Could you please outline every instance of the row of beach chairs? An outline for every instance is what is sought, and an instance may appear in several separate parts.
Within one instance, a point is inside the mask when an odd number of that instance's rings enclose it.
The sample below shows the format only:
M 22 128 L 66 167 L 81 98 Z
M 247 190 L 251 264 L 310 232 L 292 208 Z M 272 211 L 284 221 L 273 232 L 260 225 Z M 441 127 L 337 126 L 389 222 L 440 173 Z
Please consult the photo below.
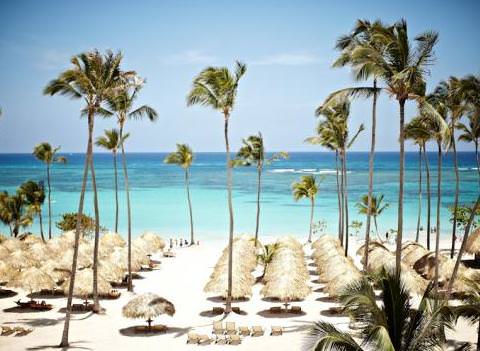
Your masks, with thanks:
M 214 342 L 217 344 L 223 344 L 236 345 L 241 344 L 241 336 L 246 337 L 246 336 L 259 337 L 264 335 L 265 332 L 262 326 L 252 326 L 252 328 L 245 326 L 240 326 L 237 330 L 235 322 L 226 322 L 224 329 L 222 321 L 218 322 L 214 322 L 212 332 L 215 336 L 215 338 L 211 338 L 205 334 L 201 335 L 193 332 L 188 333 L 187 344 L 194 344 L 205 345 Z M 283 328 L 280 326 L 272 326 L 270 336 L 279 336 L 283 334 Z
M 33 330 L 32 328 L 28 328 L 20 326 L 0 326 L 1 333 L 0 335 L 3 336 L 15 335 L 16 336 L 23 336 L 28 334 L 32 332 Z

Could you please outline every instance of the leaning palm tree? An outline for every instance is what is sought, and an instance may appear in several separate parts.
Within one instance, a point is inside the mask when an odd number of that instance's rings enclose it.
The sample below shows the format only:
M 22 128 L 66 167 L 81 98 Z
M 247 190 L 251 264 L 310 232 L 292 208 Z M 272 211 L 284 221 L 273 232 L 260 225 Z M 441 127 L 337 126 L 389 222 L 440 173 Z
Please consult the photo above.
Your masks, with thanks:
M 403 284 L 400 277 L 394 273 L 384 273 L 374 280 L 381 290 L 381 304 L 377 305 L 377 298 L 372 284 L 366 277 L 346 287 L 339 298 L 344 307 L 345 312 L 350 315 L 351 320 L 360 327 L 357 341 L 348 333 L 341 331 L 331 324 L 326 322 L 318 322 L 311 328 L 304 345 L 304 351 L 333 351 L 337 350 L 352 351 L 375 350 L 402 351 L 418 351 L 439 349 L 445 344 L 444 327 L 451 327 L 448 322 L 451 312 L 443 302 L 436 305 L 432 304 L 429 297 L 432 288 L 431 284 L 426 290 L 417 308 L 413 308 L 409 292 Z
M 418 208 L 417 226 L 416 231 L 416 237 L 415 242 L 419 241 L 421 219 L 422 201 L 422 154 L 425 158 L 425 162 L 427 177 L 427 248 L 430 249 L 430 228 L 431 206 L 430 178 L 429 165 L 426 150 L 426 143 L 432 138 L 431 132 L 422 117 L 418 116 L 410 121 L 405 127 L 405 138 L 412 140 L 419 146 L 419 176 L 418 195 L 419 199 Z
M 25 202 L 28 207 L 29 212 L 33 215 L 35 214 L 38 215 L 40 228 L 41 238 L 45 243 L 45 239 L 43 231 L 42 206 L 45 200 L 45 194 L 44 187 L 42 183 L 38 183 L 30 180 L 20 185 L 19 189 L 19 193 L 24 196 Z
M 114 180 L 115 190 L 115 233 L 118 233 L 118 219 L 119 215 L 118 192 L 118 187 L 117 164 L 117 155 L 118 149 L 125 141 L 129 137 L 129 133 L 125 134 L 120 140 L 119 131 L 116 129 L 109 130 L 104 130 L 105 135 L 97 138 L 95 144 L 100 147 L 111 152 L 113 156 Z
M 189 170 L 192 164 L 194 159 L 194 155 L 192 149 L 186 144 L 177 144 L 177 150 L 167 155 L 164 162 L 168 164 L 174 164 L 180 166 L 184 170 L 185 178 L 185 185 L 187 197 L 187 201 L 189 210 L 190 226 L 190 244 L 193 245 L 195 244 L 192 206 L 190 197 L 189 182 Z
M 80 225 L 83 212 L 85 192 L 89 167 L 91 168 L 96 223 L 94 246 L 93 285 L 94 307 L 95 312 L 100 310 L 98 299 L 98 256 L 99 234 L 99 222 L 98 203 L 92 158 L 94 121 L 95 114 L 101 112 L 101 104 L 115 91 L 122 75 L 127 74 L 120 71 L 120 64 L 123 56 L 119 53 L 114 55 L 110 50 L 104 56 L 96 50 L 76 55 L 70 60 L 73 66 L 62 73 L 45 87 L 44 94 L 52 96 L 58 94 L 65 95 L 75 99 L 83 99 L 86 105 L 83 111 L 87 115 L 88 127 L 88 138 L 82 185 L 77 216 L 77 226 L 75 232 L 75 239 L 70 282 L 67 303 L 65 323 L 60 346 L 65 347 L 69 345 L 68 338 L 74 286 L 77 267 L 78 249 L 80 234 Z
M 33 151 L 33 155 L 39 160 L 45 163 L 47 172 L 48 201 L 48 211 L 49 223 L 48 227 L 49 239 L 52 239 L 52 235 L 51 230 L 52 226 L 51 205 L 51 182 L 50 169 L 54 163 L 61 163 L 65 164 L 68 160 L 63 156 L 59 156 L 57 155 L 60 149 L 60 147 L 53 148 L 48 142 L 44 142 L 35 146 Z
M 187 106 L 191 106 L 197 104 L 210 107 L 218 111 L 223 114 L 224 122 L 224 133 L 226 152 L 227 180 L 228 205 L 229 213 L 229 233 L 228 256 L 228 284 L 225 313 L 231 313 L 232 289 L 232 257 L 233 239 L 234 223 L 232 197 L 232 166 L 228 134 L 229 119 L 236 101 L 238 86 L 240 80 L 246 72 L 246 65 L 237 61 L 233 73 L 226 67 L 208 67 L 199 73 L 199 75 L 194 79 L 192 88 L 187 97 Z
M 368 215 L 372 216 L 374 220 L 374 224 L 377 237 L 380 242 L 383 242 L 379 234 L 378 230 L 377 217 L 381 215 L 385 209 L 386 210 L 389 206 L 389 203 L 384 203 L 383 198 L 384 200 L 384 195 L 380 194 L 377 196 L 373 193 L 370 200 L 368 194 L 361 196 L 361 201 L 356 204 L 359 214 Z
M 311 207 L 310 216 L 310 221 L 308 241 L 310 243 L 312 242 L 312 238 L 313 222 L 315 202 L 315 198 L 318 192 L 318 188 L 315 176 L 311 175 L 306 176 L 302 176 L 299 181 L 292 184 L 292 193 L 295 200 L 296 201 L 300 200 L 305 198 L 310 200 Z
M 115 114 L 119 128 L 119 139 L 123 141 L 125 124 L 127 120 L 136 119 L 142 119 L 145 117 L 152 122 L 157 120 L 158 116 L 156 111 L 151 107 L 147 105 L 143 105 L 139 107 L 133 107 L 139 92 L 143 86 L 145 80 L 140 78 L 135 74 L 131 73 L 123 78 L 120 87 L 108 98 L 107 103 L 109 110 L 103 110 L 102 113 L 108 116 Z M 121 143 L 122 162 L 124 177 L 125 190 L 127 203 L 127 229 L 128 241 L 127 245 L 128 255 L 128 272 L 127 285 L 128 291 L 133 291 L 131 262 L 132 258 L 131 219 L 131 206 L 130 199 L 129 182 L 125 149 L 125 142 Z
M 467 115 L 468 121 L 467 123 L 458 123 L 457 128 L 463 133 L 457 138 L 461 141 L 470 143 L 474 144 L 478 175 L 479 175 L 478 180 L 480 185 L 480 157 L 479 153 L 480 133 L 480 114 L 476 114 L 472 111 Z
M 235 165 L 248 166 L 255 165 L 257 169 L 257 209 L 256 216 L 255 239 L 256 246 L 258 243 L 258 239 L 260 215 L 260 205 L 261 183 L 261 178 L 264 165 L 272 162 L 276 160 L 289 158 L 286 152 L 275 153 L 269 158 L 265 160 L 265 151 L 262 134 L 259 131 L 259 135 L 252 135 L 242 141 L 242 146 L 238 152 L 234 161 Z

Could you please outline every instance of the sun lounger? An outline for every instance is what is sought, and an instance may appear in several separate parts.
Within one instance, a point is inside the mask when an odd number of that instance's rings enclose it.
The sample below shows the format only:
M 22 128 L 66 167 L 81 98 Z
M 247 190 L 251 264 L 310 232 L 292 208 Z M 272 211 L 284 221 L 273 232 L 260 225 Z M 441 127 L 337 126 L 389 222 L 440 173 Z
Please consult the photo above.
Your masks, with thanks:
M 262 336 L 264 335 L 264 331 L 262 327 L 260 326 L 253 326 L 252 328 L 252 332 L 251 336 L 256 337 Z
M 282 308 L 277 306 L 275 307 L 271 307 L 270 309 L 270 313 L 274 314 L 278 314 L 282 312 Z
M 249 327 L 245 326 L 240 326 L 239 329 L 239 334 L 243 336 L 249 336 L 251 333 Z
M 175 252 L 171 251 L 172 250 L 168 250 L 164 252 L 163 255 L 165 257 L 174 257 L 176 256 Z
M 237 345 L 241 344 L 241 339 L 239 335 L 230 335 L 228 338 L 228 339 L 227 343 L 231 345 Z
M 225 336 L 221 337 L 218 337 L 217 335 L 215 342 L 216 344 L 223 345 L 227 344 L 227 340 Z
M 198 344 L 199 342 L 200 336 L 197 334 L 193 332 L 189 332 L 187 335 L 187 344 Z
M 149 327 L 147 326 L 139 326 L 135 327 L 135 332 L 142 333 L 150 333 L 148 332 L 155 333 L 161 333 L 166 332 L 167 328 L 165 325 L 154 325 Z
M 221 321 L 217 321 L 219 322 L 213 322 L 213 329 L 212 333 L 217 336 L 220 335 L 224 335 L 225 331 L 225 330 Z
M 301 314 L 302 312 L 301 307 L 299 306 L 292 306 L 290 310 L 291 313 L 296 314 Z
M 14 328 L 14 329 L 16 333 L 15 337 L 16 336 L 24 336 L 32 332 L 34 330 L 31 328 L 27 328 L 19 326 L 18 326 Z
M 209 335 L 203 334 L 201 335 L 199 335 L 198 344 L 201 345 L 207 345 L 213 342 L 213 339 L 208 336 Z
M 283 334 L 283 328 L 280 326 L 272 326 L 271 329 L 271 334 L 269 335 L 274 336 L 279 336 Z
M 237 332 L 235 322 L 226 322 L 226 334 L 229 335 L 235 335 Z
M 2 326 L 1 329 L 1 335 L 3 336 L 7 336 L 13 334 L 15 332 L 13 328 L 8 326 Z

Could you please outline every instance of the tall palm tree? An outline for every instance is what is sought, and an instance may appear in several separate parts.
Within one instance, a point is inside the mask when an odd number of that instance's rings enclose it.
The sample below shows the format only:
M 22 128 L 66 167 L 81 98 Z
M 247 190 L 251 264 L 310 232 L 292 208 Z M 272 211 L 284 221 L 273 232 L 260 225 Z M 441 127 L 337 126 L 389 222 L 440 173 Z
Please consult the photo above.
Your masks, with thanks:
M 458 123 L 456 128 L 462 132 L 458 138 L 460 141 L 472 143 L 474 144 L 476 161 L 477 165 L 477 169 L 479 176 L 478 180 L 480 185 L 480 158 L 479 154 L 480 132 L 480 116 L 473 113 L 471 113 L 467 116 L 468 120 L 468 123 Z
M 372 216 L 374 220 L 374 224 L 377 237 L 380 242 L 382 241 L 378 231 L 377 217 L 381 215 L 385 209 L 386 210 L 389 206 L 389 203 L 384 203 L 383 198 L 384 200 L 384 195 L 380 194 L 377 196 L 373 193 L 370 200 L 370 206 L 369 203 L 369 198 L 368 194 L 361 196 L 361 201 L 356 204 L 359 214 L 368 215 Z
M 96 222 L 94 246 L 93 282 L 94 312 L 100 311 L 98 299 L 98 256 L 99 234 L 99 222 L 98 203 L 92 158 L 93 146 L 94 115 L 101 111 L 101 105 L 107 98 L 113 94 L 118 85 L 121 76 L 127 74 L 120 71 L 120 64 L 123 56 L 109 51 L 104 55 L 96 50 L 72 57 L 71 62 L 73 66 L 60 74 L 57 78 L 49 82 L 43 93 L 50 96 L 58 94 L 65 95 L 75 99 L 82 99 L 86 105 L 83 111 L 87 116 L 88 126 L 88 136 L 87 147 L 79 205 L 77 215 L 77 227 L 75 233 L 75 239 L 70 282 L 68 294 L 65 322 L 60 346 L 65 347 L 69 345 L 68 339 L 73 293 L 77 264 L 81 217 L 83 213 L 84 199 L 89 167 L 92 171 L 92 183 L 94 195 L 95 218 Z
M 185 185 L 187 197 L 187 201 L 189 210 L 190 224 L 190 244 L 194 245 L 195 242 L 194 233 L 193 217 L 189 186 L 189 170 L 192 164 L 194 159 L 194 155 L 192 149 L 186 144 L 177 144 L 177 150 L 167 155 L 164 162 L 168 164 L 174 164 L 180 166 L 184 170 L 185 176 Z
M 451 313 L 444 303 L 432 306 L 429 297 L 431 290 L 431 284 L 426 290 L 417 308 L 413 308 L 409 292 L 405 288 L 400 277 L 396 273 L 388 274 L 384 273 L 375 280 L 381 291 L 380 297 L 382 302 L 379 307 L 373 286 L 366 277 L 348 286 L 339 298 L 351 320 L 361 326 L 358 336 L 361 342 L 356 341 L 349 333 L 341 331 L 331 324 L 326 322 L 317 322 L 311 329 L 304 345 L 304 351 L 332 351 L 337 350 L 352 351 L 375 350 L 402 351 L 418 351 L 438 349 L 445 344 L 444 326 L 450 326 L 446 322 L 447 318 Z
M 11 213 L 10 212 L 8 206 L 9 196 L 8 192 L 4 191 L 0 191 L 0 220 L 3 224 L 9 226 L 10 236 L 13 236 L 12 223 Z
M 121 141 L 124 137 L 124 131 L 126 120 L 137 119 L 142 119 L 145 117 L 152 122 L 157 120 L 158 116 L 157 112 L 151 107 L 147 105 L 143 105 L 139 107 L 134 107 L 135 101 L 145 81 L 132 72 L 125 77 L 124 75 L 119 88 L 108 98 L 107 103 L 109 110 L 103 110 L 102 113 L 107 116 L 116 115 L 118 126 L 119 124 L 119 137 Z M 132 249 L 131 230 L 132 226 L 131 213 L 131 207 L 129 187 L 129 182 L 125 149 L 125 143 L 121 143 L 122 162 L 124 177 L 125 189 L 127 205 L 128 257 L 128 272 L 127 287 L 128 291 L 133 291 L 131 261 L 132 257 L 131 253 Z
M 11 236 L 15 237 L 19 236 L 20 228 L 24 228 L 29 226 L 33 223 L 33 218 L 31 210 L 28 206 L 24 193 L 23 195 L 18 189 L 15 195 L 10 195 L 6 192 L 0 193 L 0 220 L 10 228 Z
M 428 140 L 431 139 L 431 132 L 422 117 L 418 116 L 410 121 L 405 127 L 405 138 L 412 140 L 419 146 L 419 178 L 418 195 L 419 199 L 418 206 L 418 212 L 416 233 L 416 237 L 415 241 L 418 242 L 419 238 L 421 219 L 422 201 L 422 156 L 427 157 L 425 148 Z M 430 244 L 430 220 L 431 204 L 430 181 L 430 176 L 428 164 L 428 159 L 425 159 L 425 163 L 427 172 L 427 202 L 428 200 L 427 209 L 427 247 L 429 250 Z
M 299 181 L 292 184 L 292 193 L 295 201 L 305 198 L 310 200 L 311 205 L 310 218 L 310 223 L 308 241 L 310 243 L 312 242 L 312 238 L 313 222 L 315 202 L 315 198 L 319 190 L 317 185 L 315 176 L 311 175 L 306 176 L 302 176 Z
M 39 160 L 45 163 L 47 172 L 48 201 L 48 211 L 49 223 L 48 227 L 49 239 L 53 238 L 52 237 L 51 228 L 52 228 L 51 203 L 51 182 L 50 169 L 54 163 L 60 163 L 65 164 L 67 161 L 66 157 L 57 155 L 60 149 L 60 147 L 53 148 L 48 142 L 44 142 L 35 146 L 33 151 L 33 155 Z
M 100 147 L 111 152 L 113 156 L 114 180 L 115 190 L 115 233 L 118 233 L 119 203 L 118 205 L 118 186 L 117 163 L 117 155 L 118 149 L 130 135 L 128 133 L 120 139 L 119 132 L 117 129 L 112 129 L 104 131 L 104 136 L 98 137 L 95 144 Z
M 29 212 L 33 215 L 36 214 L 38 215 L 40 227 L 40 231 L 42 239 L 45 243 L 45 239 L 43 231 L 42 206 L 45 200 L 45 194 L 44 187 L 42 183 L 38 183 L 30 180 L 20 185 L 19 189 L 19 193 L 24 196 L 25 202 L 28 207 Z
M 451 77 L 446 81 L 441 81 L 432 93 L 438 97 L 436 98 L 441 100 L 444 106 L 446 115 L 449 119 L 450 135 L 450 140 L 449 142 L 452 152 L 455 176 L 455 192 L 453 209 L 454 207 L 452 226 L 452 236 L 450 257 L 453 258 L 455 249 L 457 221 L 457 213 L 459 194 L 459 176 L 458 161 L 456 147 L 455 131 L 460 120 L 467 111 L 467 105 L 460 88 L 461 84 L 461 80 L 455 77 Z
M 210 107 L 222 113 L 224 118 L 224 133 L 226 152 L 227 184 L 229 219 L 228 270 L 228 286 L 225 313 L 231 313 L 232 287 L 232 259 L 233 239 L 234 223 L 232 197 L 232 170 L 233 166 L 231 160 L 228 132 L 229 120 L 236 101 L 238 86 L 240 80 L 246 72 L 246 65 L 237 61 L 233 73 L 226 67 L 208 67 L 200 72 L 198 76 L 194 79 L 192 88 L 187 97 L 187 106 L 191 106 L 197 104 Z
M 272 162 L 276 160 L 288 158 L 288 154 L 284 152 L 276 153 L 268 159 L 265 159 L 265 151 L 262 134 L 259 131 L 259 135 L 252 135 L 247 138 L 242 140 L 242 146 L 238 152 L 234 161 L 235 165 L 250 166 L 255 165 L 257 169 L 257 208 L 256 215 L 255 238 L 256 245 L 258 245 L 258 239 L 260 215 L 260 205 L 261 183 L 261 178 L 264 165 Z

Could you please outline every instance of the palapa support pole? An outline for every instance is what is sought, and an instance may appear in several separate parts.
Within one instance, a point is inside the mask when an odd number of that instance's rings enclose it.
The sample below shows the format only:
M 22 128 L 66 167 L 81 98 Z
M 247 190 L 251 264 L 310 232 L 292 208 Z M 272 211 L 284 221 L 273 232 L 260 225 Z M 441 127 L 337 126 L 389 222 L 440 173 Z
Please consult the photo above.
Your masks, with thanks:
M 151 324 L 153 320 L 152 319 L 148 319 L 147 321 L 148 325 L 148 329 L 151 330 Z

